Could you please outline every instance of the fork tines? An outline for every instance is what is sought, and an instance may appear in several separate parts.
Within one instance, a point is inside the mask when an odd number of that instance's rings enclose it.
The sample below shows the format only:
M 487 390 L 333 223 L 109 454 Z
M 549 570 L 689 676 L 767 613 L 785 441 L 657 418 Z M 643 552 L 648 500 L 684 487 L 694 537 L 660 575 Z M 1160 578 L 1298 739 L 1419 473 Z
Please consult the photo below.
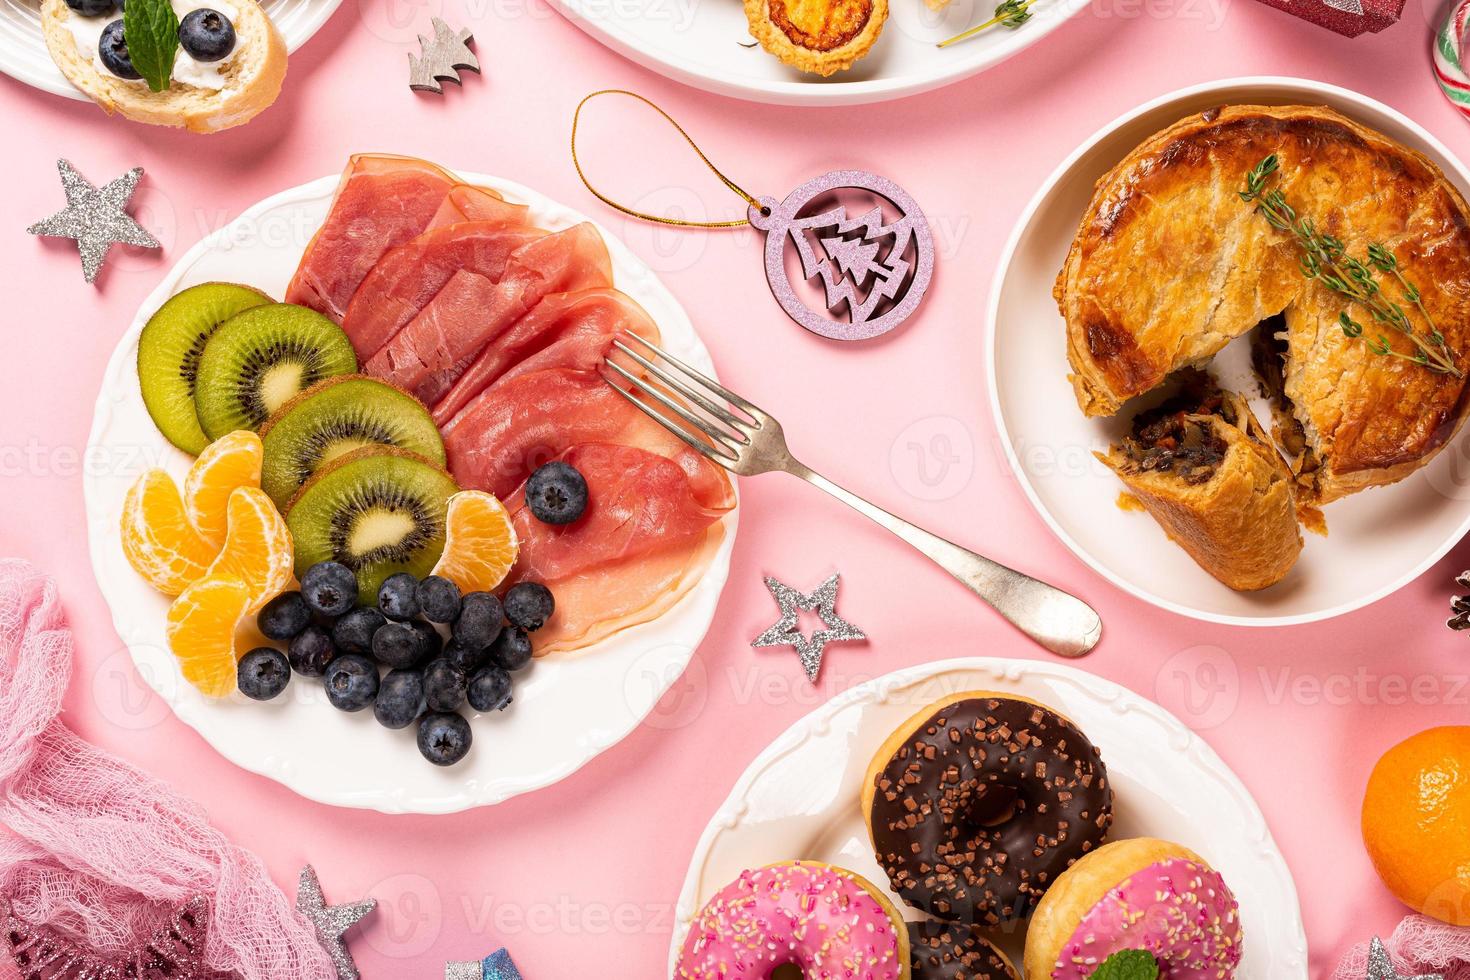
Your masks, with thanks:
M 604 372 L 603 377 L 621 394 L 642 411 L 693 448 L 723 465 L 732 465 L 738 461 L 741 448 L 750 444 L 752 431 L 760 429 L 764 413 L 751 403 L 725 388 L 686 363 L 635 334 L 624 331 L 612 346 L 647 374 L 631 371 L 615 360 L 610 351 L 603 366 L 618 376 L 627 387 Z M 625 343 L 625 339 L 633 342 L 650 357 Z M 647 398 L 636 397 L 628 388 L 635 389 Z

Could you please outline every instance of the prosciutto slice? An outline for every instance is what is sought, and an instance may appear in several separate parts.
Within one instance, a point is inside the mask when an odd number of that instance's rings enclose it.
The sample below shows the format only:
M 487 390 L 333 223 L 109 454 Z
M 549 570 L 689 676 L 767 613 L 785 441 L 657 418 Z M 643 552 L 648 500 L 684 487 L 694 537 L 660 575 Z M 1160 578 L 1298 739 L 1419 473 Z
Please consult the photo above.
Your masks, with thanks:
M 486 345 L 550 293 L 611 286 L 611 264 L 604 241 L 592 225 L 584 223 L 524 245 L 510 256 L 503 275 L 498 281 L 462 268 L 455 271 L 435 297 L 366 363 L 366 372 L 407 390 L 429 406 L 438 403 Z
M 433 409 L 434 420 L 443 426 L 495 382 L 556 367 L 595 372 L 621 331 L 633 333 L 657 346 L 660 333 L 647 313 L 630 297 L 615 289 L 597 289 L 549 295 L 487 345 Z
M 340 323 L 354 291 L 385 252 L 423 232 L 434 218 L 450 189 L 459 182 L 451 173 L 425 161 L 399 156 L 361 154 L 352 156 L 340 182 L 326 220 L 310 242 L 285 294 L 285 301 L 312 308 Z
M 558 457 L 576 467 L 589 484 L 589 504 L 582 518 L 567 526 L 548 525 L 536 519 L 525 505 L 523 488 L 507 502 L 522 548 L 512 579 L 541 581 L 556 595 L 556 612 L 536 638 L 537 656 L 588 645 L 618 630 L 654 619 L 678 600 L 696 581 L 723 536 L 719 521 L 734 505 L 733 490 L 721 472 L 717 484 L 694 479 L 679 461 L 638 446 L 588 442 L 569 449 Z
M 467 184 L 460 184 L 451 188 L 427 227 L 430 230 L 452 224 L 470 221 L 492 221 L 508 226 L 529 226 L 528 208 L 524 205 L 513 204 L 504 200 L 498 192 L 488 188 Z
M 362 362 L 367 362 L 424 309 L 459 271 L 470 272 L 497 283 L 504 277 L 510 259 L 517 250 L 545 236 L 545 232 L 506 219 L 524 217 L 518 213 L 497 220 L 460 222 L 434 228 L 386 252 L 364 279 L 349 304 L 341 323 Z

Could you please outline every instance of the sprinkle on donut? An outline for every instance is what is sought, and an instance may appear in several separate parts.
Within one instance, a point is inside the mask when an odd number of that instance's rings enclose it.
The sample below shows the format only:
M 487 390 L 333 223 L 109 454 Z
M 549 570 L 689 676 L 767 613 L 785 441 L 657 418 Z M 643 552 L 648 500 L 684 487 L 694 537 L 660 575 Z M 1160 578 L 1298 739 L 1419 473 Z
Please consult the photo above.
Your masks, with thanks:
M 991 926 L 1027 917 L 1052 882 L 1076 861 L 1101 844 L 1112 821 L 1112 794 L 1100 753 L 1075 725 L 1047 707 L 1021 699 L 982 694 L 950 700 L 911 722 L 886 761 L 877 760 L 868 822 L 876 855 L 896 891 L 908 903 L 940 919 Z
M 804 980 L 906 980 L 908 944 L 898 913 L 874 887 L 855 874 L 817 863 L 793 862 L 743 872 L 738 879 L 716 894 L 695 918 L 684 941 L 675 974 L 676 980 L 721 980 L 767 978 L 779 967 L 796 966 Z
M 1017 974 L 1006 957 L 974 927 L 928 920 L 908 923 L 913 980 L 1018 980 Z

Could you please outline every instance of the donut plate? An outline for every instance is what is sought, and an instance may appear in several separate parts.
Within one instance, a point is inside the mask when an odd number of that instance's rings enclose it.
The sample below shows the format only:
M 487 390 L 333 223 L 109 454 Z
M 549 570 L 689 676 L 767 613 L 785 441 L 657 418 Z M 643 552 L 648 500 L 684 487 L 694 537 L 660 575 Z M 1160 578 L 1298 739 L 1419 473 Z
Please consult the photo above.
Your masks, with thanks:
M 874 859 L 861 808 L 861 790 L 871 757 L 893 730 L 921 708 L 950 694 L 973 689 L 1025 695 L 1053 707 L 1076 723 L 1100 749 L 1114 785 L 1116 822 L 1110 839 L 1150 836 L 1173 840 L 1198 852 L 1221 873 L 1239 899 L 1246 942 L 1238 980 L 1307 980 L 1306 941 L 1293 879 L 1251 794 L 1209 746 L 1167 711 L 1114 683 L 1065 665 L 1029 661 L 970 657 L 901 670 L 846 691 L 799 721 L 756 758 L 710 821 L 695 850 L 676 909 L 676 926 L 670 953 L 671 974 L 690 922 L 709 898 L 743 870 L 789 859 L 815 860 L 849 868 L 885 888 L 886 878 Z M 1020 968 L 1024 925 L 994 937 Z M 911 920 L 923 917 L 888 893 Z
M 708 628 L 727 578 L 737 510 L 725 517 L 725 538 L 699 583 L 664 615 L 572 655 L 546 657 L 518 680 L 511 709 L 471 720 L 476 744 L 462 763 L 441 770 L 420 757 L 411 731 L 389 731 L 376 723 L 370 711 L 348 714 L 331 708 L 320 685 L 294 681 L 276 701 L 258 704 L 237 693 L 219 701 L 208 698 L 183 679 L 165 640 L 165 615 L 170 603 L 132 570 L 122 550 L 118 523 L 126 492 L 144 469 L 160 465 L 181 480 L 191 460 L 165 440 L 145 411 L 135 365 L 141 327 L 165 300 L 184 287 L 207 281 L 242 282 L 281 296 L 309 238 L 326 215 L 340 177 L 332 175 L 284 192 L 259 203 L 191 249 L 146 300 L 113 354 L 103 380 L 88 446 L 84 489 L 93 566 L 119 635 L 127 645 L 138 671 L 179 717 L 229 760 L 319 802 L 391 812 L 445 813 L 498 802 L 560 781 L 629 734 L 683 671 Z M 600 226 L 612 258 L 615 284 L 643 306 L 659 326 L 664 348 L 710 374 L 710 357 L 681 306 L 645 264 Z M 536 226 L 557 231 L 588 219 L 523 186 L 492 177 L 460 171 L 463 179 L 498 189 L 509 200 L 528 204 Z

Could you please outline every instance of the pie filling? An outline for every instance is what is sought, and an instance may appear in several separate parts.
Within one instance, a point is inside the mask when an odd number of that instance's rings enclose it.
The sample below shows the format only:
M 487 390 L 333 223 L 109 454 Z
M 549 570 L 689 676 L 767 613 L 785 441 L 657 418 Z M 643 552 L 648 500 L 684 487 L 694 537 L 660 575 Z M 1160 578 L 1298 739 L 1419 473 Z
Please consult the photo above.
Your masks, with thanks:
M 1185 392 L 1135 417 L 1131 434 L 1124 439 L 1120 449 L 1135 472 L 1169 472 L 1190 485 L 1200 485 L 1212 479 L 1230 447 L 1204 416 L 1216 416 L 1232 426 L 1238 421 L 1233 407 L 1225 401 L 1219 388 L 1207 377 L 1189 378 Z
M 790 0 L 770 0 L 769 13 L 771 20 L 795 45 L 809 50 L 825 52 L 841 48 L 860 34 L 873 15 L 873 0 Z
M 1278 446 L 1286 458 L 1298 485 L 1310 493 L 1315 491 L 1320 461 L 1309 440 L 1292 402 L 1285 393 L 1284 365 L 1288 352 L 1285 317 L 1281 313 L 1261 321 L 1251 339 L 1252 364 L 1261 382 L 1272 409 L 1273 433 Z

